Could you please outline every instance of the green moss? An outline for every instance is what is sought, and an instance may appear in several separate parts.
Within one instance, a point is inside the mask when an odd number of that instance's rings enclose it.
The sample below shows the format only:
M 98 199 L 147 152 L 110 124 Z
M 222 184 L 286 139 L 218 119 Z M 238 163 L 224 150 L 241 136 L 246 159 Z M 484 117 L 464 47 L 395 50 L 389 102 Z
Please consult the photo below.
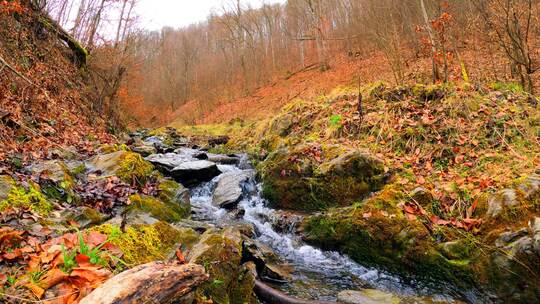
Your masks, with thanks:
M 303 225 L 307 241 L 330 250 L 337 250 L 346 254 L 356 261 L 369 266 L 376 266 L 398 274 L 410 277 L 418 277 L 438 284 L 442 280 L 463 287 L 472 287 L 471 269 L 467 267 L 470 264 L 458 260 L 450 261 L 440 254 L 434 247 L 429 237 L 429 233 L 419 221 L 411 222 L 401 216 L 392 218 L 375 213 L 368 218 L 364 218 L 363 212 L 354 212 L 349 208 L 332 210 L 325 214 L 311 217 Z
M 142 196 L 137 194 L 129 197 L 131 204 L 126 211 L 137 210 L 141 210 L 147 212 L 157 219 L 168 222 L 175 222 L 180 221 L 183 217 L 185 210 L 177 204 L 169 203 L 165 202 L 153 197 L 149 196 Z
M 122 259 L 130 267 L 166 258 L 176 245 L 182 238 L 181 233 L 166 223 L 159 222 L 152 225 L 134 226 L 126 228 L 125 231 L 121 231 L 119 227 L 106 224 L 91 229 L 110 236 L 111 242 L 119 248 L 123 254 Z
M 98 150 L 102 153 L 107 154 L 116 152 L 121 151 L 131 151 L 129 147 L 127 145 L 123 144 L 104 144 L 100 146 Z
M 227 303 L 244 303 L 245 299 L 238 299 L 234 301 L 230 296 L 239 294 L 233 291 L 238 288 L 238 282 L 241 275 L 240 269 L 242 256 L 242 242 L 240 233 L 232 228 L 228 228 L 221 231 L 207 231 L 202 237 L 201 241 L 192 250 L 190 254 L 190 261 L 204 266 L 207 272 L 210 276 L 210 280 L 201 286 L 197 291 L 199 298 L 207 298 L 212 299 L 214 303 L 222 304 Z
M 9 193 L 6 199 L 0 202 L 0 213 L 10 208 L 19 208 L 28 209 L 41 215 L 47 215 L 53 208 L 52 204 L 48 202 L 39 190 L 39 186 L 33 184 L 29 186 L 28 190 L 22 187 L 14 186 Z
M 158 198 L 170 207 L 174 209 L 177 214 L 182 218 L 188 218 L 191 213 L 191 208 L 189 194 L 189 190 L 185 188 L 180 184 L 172 180 L 163 180 L 158 186 L 159 193 Z
M 122 157 L 119 164 L 119 168 L 116 172 L 117 176 L 126 182 L 130 183 L 135 182 L 140 185 L 144 185 L 151 176 L 154 170 L 154 166 L 148 162 L 139 154 L 131 152 L 126 152 Z
M 273 153 L 258 167 L 264 183 L 263 193 L 275 207 L 305 211 L 312 211 L 323 210 L 333 206 L 348 206 L 353 202 L 363 198 L 369 193 L 380 189 L 385 181 L 382 163 L 357 151 L 334 145 L 323 148 L 321 155 L 313 156 L 318 146 L 308 146 L 302 145 L 290 150 L 281 149 Z

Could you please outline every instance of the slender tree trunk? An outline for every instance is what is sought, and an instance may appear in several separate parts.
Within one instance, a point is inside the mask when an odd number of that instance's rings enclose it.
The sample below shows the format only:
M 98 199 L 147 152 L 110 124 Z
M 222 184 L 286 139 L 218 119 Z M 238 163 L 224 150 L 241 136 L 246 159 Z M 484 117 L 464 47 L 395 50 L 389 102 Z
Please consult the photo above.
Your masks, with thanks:
M 423 15 L 424 20 L 429 37 L 431 45 L 432 55 L 432 63 L 433 81 L 436 82 L 441 79 L 440 78 L 437 62 L 436 61 L 436 57 L 435 57 L 437 53 L 435 36 L 434 35 L 430 22 L 424 1 L 425 0 L 420 0 L 420 3 Z
M 115 46 L 117 46 L 119 42 L 120 38 L 120 35 L 123 23 L 125 11 L 128 0 L 123 0 L 122 8 L 121 10 L 117 28 L 115 40 Z

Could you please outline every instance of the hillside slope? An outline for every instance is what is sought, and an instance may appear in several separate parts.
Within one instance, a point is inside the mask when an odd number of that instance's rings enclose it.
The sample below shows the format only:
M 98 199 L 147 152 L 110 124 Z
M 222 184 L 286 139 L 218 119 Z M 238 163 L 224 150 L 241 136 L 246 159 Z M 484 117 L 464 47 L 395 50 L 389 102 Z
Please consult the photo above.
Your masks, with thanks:
M 105 129 L 105 122 L 92 111 L 91 94 L 87 90 L 84 81 L 84 67 L 80 68 L 74 53 L 66 43 L 59 38 L 59 34 L 43 13 L 33 9 L 29 1 L 20 1 L 20 5 L 2 4 L 0 15 L 0 56 L 9 67 L 0 62 L 0 153 L 0 160 L 16 153 L 22 153 L 19 157 L 26 158 L 47 156 L 49 149 L 60 146 L 74 146 L 85 148 L 86 139 L 99 138 L 106 140 Z

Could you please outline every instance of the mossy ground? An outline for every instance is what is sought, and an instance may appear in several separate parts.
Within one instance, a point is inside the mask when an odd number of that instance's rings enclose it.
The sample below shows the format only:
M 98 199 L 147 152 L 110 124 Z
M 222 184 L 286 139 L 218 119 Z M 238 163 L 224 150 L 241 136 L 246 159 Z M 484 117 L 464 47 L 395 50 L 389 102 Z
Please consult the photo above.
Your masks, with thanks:
M 8 195 L 6 199 L 0 202 L 0 212 L 4 211 L 11 208 L 18 208 L 30 210 L 40 215 L 46 215 L 51 212 L 53 208 L 52 204 L 48 201 L 40 191 L 38 185 L 32 184 L 31 183 L 27 190 L 23 187 L 14 185 Z
M 127 266 L 131 267 L 153 261 L 165 259 L 168 255 L 182 239 L 184 235 L 166 223 L 159 222 L 152 225 L 146 225 L 127 227 L 124 232 L 117 226 L 106 224 L 92 228 L 92 230 L 108 235 L 112 243 L 118 247 L 123 253 L 122 259 Z M 187 238 L 191 238 L 190 234 Z

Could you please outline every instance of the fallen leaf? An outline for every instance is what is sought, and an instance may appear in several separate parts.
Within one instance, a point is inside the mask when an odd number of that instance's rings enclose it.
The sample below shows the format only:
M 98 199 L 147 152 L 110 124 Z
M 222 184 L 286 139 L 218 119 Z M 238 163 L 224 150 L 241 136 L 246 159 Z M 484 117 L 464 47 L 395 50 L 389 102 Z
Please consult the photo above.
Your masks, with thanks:
M 176 251 L 176 256 L 180 264 L 185 264 L 186 262 L 186 260 L 182 251 L 179 247 Z
M 47 272 L 47 273 L 41 281 L 40 284 L 41 287 L 46 290 L 58 284 L 68 277 L 68 275 L 64 273 L 64 272 L 57 268 L 54 268 Z
M 42 288 L 33 283 L 28 283 L 24 285 L 27 288 L 39 299 L 41 299 L 43 295 L 45 292 L 46 291 Z

